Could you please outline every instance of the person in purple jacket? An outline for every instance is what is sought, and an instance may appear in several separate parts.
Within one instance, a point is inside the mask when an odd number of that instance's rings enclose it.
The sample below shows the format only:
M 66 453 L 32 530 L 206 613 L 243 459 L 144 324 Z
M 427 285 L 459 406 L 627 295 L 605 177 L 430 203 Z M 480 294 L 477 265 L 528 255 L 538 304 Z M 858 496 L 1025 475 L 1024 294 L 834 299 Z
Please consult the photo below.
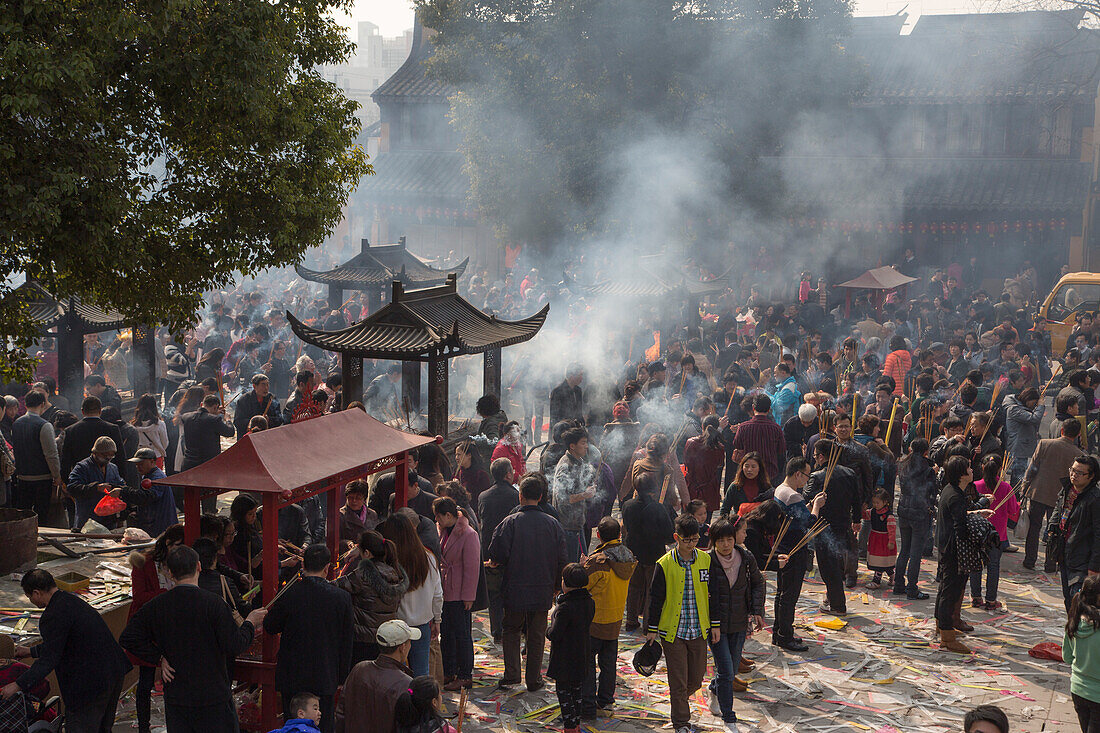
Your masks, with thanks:
M 452 691 L 472 687 L 472 680 L 474 656 L 471 630 L 472 624 L 471 612 L 479 584 L 481 554 L 479 536 L 451 497 L 438 497 L 432 504 L 440 539 L 442 561 L 440 570 L 443 593 L 443 606 L 440 633 L 440 640 L 445 682 L 444 689 Z

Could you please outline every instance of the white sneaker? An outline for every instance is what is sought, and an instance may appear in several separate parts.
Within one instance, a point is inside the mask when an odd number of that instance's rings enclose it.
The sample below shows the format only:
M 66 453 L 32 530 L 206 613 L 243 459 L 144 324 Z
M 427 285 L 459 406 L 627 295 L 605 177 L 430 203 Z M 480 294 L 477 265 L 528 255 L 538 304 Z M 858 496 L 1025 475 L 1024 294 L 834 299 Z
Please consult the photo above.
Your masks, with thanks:
M 708 690 L 709 708 L 710 712 L 717 717 L 721 719 L 722 713 L 719 701 L 713 690 Z
M 691 727 L 687 726 L 683 726 L 676 729 L 675 733 L 692 733 Z
M 736 722 L 725 722 L 725 728 L 728 733 L 740 733 L 738 726 Z

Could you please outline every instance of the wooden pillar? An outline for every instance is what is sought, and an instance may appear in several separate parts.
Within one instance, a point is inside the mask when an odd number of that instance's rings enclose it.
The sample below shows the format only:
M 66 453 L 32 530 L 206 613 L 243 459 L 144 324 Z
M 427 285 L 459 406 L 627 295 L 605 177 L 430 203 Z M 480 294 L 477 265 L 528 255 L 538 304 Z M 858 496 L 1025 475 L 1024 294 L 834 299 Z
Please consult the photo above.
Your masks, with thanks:
M 156 385 L 156 371 L 157 343 L 155 335 L 155 329 L 145 325 L 135 325 L 132 329 L 133 338 L 132 345 L 132 364 L 133 370 L 132 381 L 135 398 L 147 393 L 155 395 Z
M 501 399 L 502 377 L 502 367 L 501 363 L 502 351 L 500 347 L 496 347 L 486 350 L 483 354 L 483 377 L 484 381 L 483 392 L 486 395 L 491 394 Z
M 421 410 L 421 363 L 417 361 L 402 361 L 402 409 L 408 408 L 413 413 L 418 415 Z
M 408 490 L 408 465 L 407 460 L 408 456 L 407 452 L 402 452 L 395 467 L 395 483 L 394 510 L 407 506 Z
M 363 401 L 363 370 L 362 359 L 347 353 L 341 353 L 341 367 L 343 407 L 355 401 Z
M 67 399 L 74 414 L 78 414 L 83 398 L 83 381 L 84 377 L 83 358 L 83 335 L 73 316 L 66 316 L 57 326 L 58 374 L 58 392 Z
M 338 485 L 330 488 L 325 494 L 328 510 L 327 514 L 328 518 L 326 523 L 327 531 L 326 542 L 332 557 L 332 574 L 335 578 L 335 571 L 339 569 L 340 545 L 341 540 L 339 515 L 341 487 Z M 359 538 L 349 538 L 355 543 Z
M 184 488 L 184 519 L 185 541 L 190 547 L 200 535 L 200 520 L 201 512 L 200 495 L 201 489 L 190 487 Z
M 262 519 L 263 537 L 267 539 L 262 550 L 263 575 L 261 592 L 264 604 L 269 604 L 274 598 L 279 588 L 279 546 L 276 540 L 278 536 L 278 507 L 281 497 L 277 493 L 265 492 L 262 497 L 263 515 Z M 264 727 L 273 723 L 277 716 L 276 696 L 274 686 L 265 680 L 261 688 L 261 722 Z M 274 634 L 264 634 L 262 640 L 262 661 L 274 665 L 279 641 Z
M 337 284 L 330 284 L 328 299 L 330 310 L 339 310 L 343 303 L 343 289 Z
M 449 411 L 449 368 L 448 359 L 440 355 L 434 355 L 428 362 L 428 429 L 429 433 L 446 437 L 448 433 Z

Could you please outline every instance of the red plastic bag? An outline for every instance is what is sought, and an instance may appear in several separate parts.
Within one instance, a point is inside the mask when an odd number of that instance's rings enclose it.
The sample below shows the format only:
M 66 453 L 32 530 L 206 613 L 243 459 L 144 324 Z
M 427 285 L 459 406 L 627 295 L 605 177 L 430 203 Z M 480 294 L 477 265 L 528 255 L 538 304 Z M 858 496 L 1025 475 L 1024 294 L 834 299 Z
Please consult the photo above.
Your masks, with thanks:
M 1059 644 L 1052 642 L 1042 642 L 1032 647 L 1028 652 L 1029 656 L 1041 659 L 1045 659 L 1059 662 L 1063 662 L 1062 649 Z
M 103 517 L 114 515 L 124 510 L 127 506 L 125 502 L 118 498 L 105 494 L 97 504 L 93 510 L 95 515 Z

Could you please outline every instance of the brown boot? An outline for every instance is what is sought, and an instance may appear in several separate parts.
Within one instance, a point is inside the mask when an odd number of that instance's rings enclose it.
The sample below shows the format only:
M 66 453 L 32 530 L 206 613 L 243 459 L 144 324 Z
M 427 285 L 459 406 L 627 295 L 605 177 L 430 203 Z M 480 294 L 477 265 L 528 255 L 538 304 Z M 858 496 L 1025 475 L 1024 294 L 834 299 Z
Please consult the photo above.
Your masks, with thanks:
M 738 693 L 747 691 L 749 684 L 736 677 L 735 676 L 732 682 L 733 691 Z
M 941 642 L 940 647 L 949 651 L 961 654 L 971 654 L 972 652 L 967 646 L 958 640 L 956 630 L 952 629 L 940 629 Z
M 965 634 L 973 631 L 974 627 L 965 621 L 961 616 L 963 600 L 961 596 L 954 608 L 952 618 L 954 630 L 962 634 Z
M 738 673 L 747 673 L 755 668 L 755 663 L 751 660 L 745 657 L 742 657 L 739 666 Z

